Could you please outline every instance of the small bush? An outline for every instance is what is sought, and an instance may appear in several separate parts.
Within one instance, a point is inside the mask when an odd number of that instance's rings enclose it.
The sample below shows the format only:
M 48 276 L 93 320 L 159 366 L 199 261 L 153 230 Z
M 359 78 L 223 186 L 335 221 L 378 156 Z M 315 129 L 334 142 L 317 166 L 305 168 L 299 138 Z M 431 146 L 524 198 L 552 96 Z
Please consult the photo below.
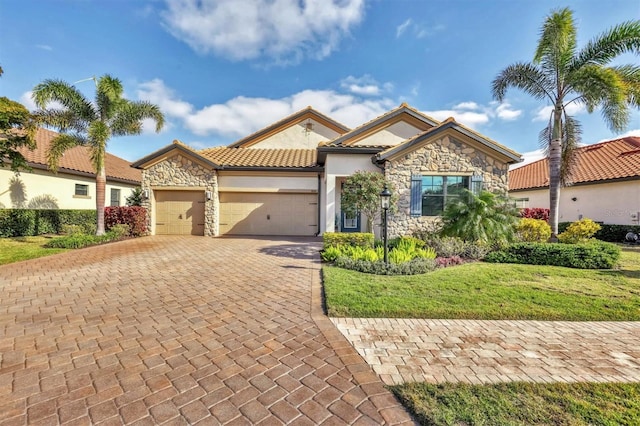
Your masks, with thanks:
M 108 233 L 116 239 L 122 239 L 130 235 L 130 229 L 129 225 L 123 224 L 117 224 L 119 225 L 114 225 L 109 229 Z
M 601 224 L 601 228 L 594 236 L 596 239 L 609 242 L 623 242 L 627 233 L 632 232 L 640 235 L 640 225 L 621 225 L 605 224 Z
M 30 209 L 6 209 L 0 211 L 0 237 L 35 236 L 45 234 L 61 234 L 63 225 L 77 225 L 83 227 L 86 233 L 95 233 L 96 223 L 96 214 L 95 210 L 58 210 Z
M 558 235 L 559 242 L 573 244 L 585 242 L 591 238 L 597 231 L 601 229 L 600 225 L 587 218 L 585 218 L 571 224 L 565 231 Z
M 516 228 L 517 235 L 523 242 L 546 242 L 551 236 L 551 228 L 547 222 L 541 219 L 525 218 L 521 218 Z
M 84 227 L 80 225 L 68 225 L 66 224 L 61 226 L 61 233 L 68 235 L 85 234 L 87 234 L 85 227 Z
M 542 220 L 548 222 L 549 218 L 549 214 L 550 210 L 546 208 L 525 208 L 519 211 L 519 215 L 521 218 L 525 218 Z
M 337 257 L 341 256 L 343 254 L 342 251 L 341 246 L 327 246 L 321 253 L 321 257 L 322 261 L 327 262 L 331 262 L 335 261 Z
M 539 265 L 548 265 L 582 269 L 610 269 L 615 267 L 620 257 L 621 249 L 614 244 L 595 240 L 587 243 L 577 244 L 549 243 L 513 243 L 503 250 L 493 252 L 487 255 L 484 261 L 495 263 L 515 263 Z
M 481 242 L 465 242 L 463 254 L 460 257 L 472 260 L 482 260 L 487 254 L 493 250 L 491 246 L 485 243 Z M 455 254 L 453 257 L 457 257 Z
M 390 250 L 397 247 L 403 247 L 422 248 L 426 246 L 425 242 L 421 239 L 415 237 L 407 236 L 402 236 L 389 240 L 388 246 Z
M 465 243 L 462 239 L 455 237 L 443 237 L 431 235 L 425 240 L 425 244 L 435 250 L 438 257 L 463 256 L 465 251 Z
M 356 260 L 346 257 L 338 257 L 335 262 L 335 266 L 364 273 L 380 275 L 413 275 L 426 273 L 436 268 L 436 262 L 432 259 L 414 259 L 408 262 L 397 264 L 391 263 L 387 265 L 382 261 L 373 262 L 364 260 Z
M 453 266 L 463 264 L 464 262 L 463 258 L 459 256 L 452 256 L 450 257 L 439 257 L 435 259 L 436 261 L 436 266 L 440 268 Z
M 129 235 L 136 237 L 143 236 L 146 232 L 147 212 L 143 207 L 135 206 L 122 206 L 118 207 L 105 207 L 105 226 L 106 230 L 109 230 L 116 225 L 128 225 L 129 229 Z
M 78 233 L 68 235 L 54 238 L 45 244 L 45 247 L 52 248 L 58 248 L 77 249 L 106 243 L 120 240 L 129 235 L 129 231 L 127 226 L 120 225 L 100 236 Z
M 342 245 L 357 246 L 365 248 L 374 248 L 374 235 L 371 233 L 343 233 L 325 232 L 323 235 L 324 248 L 338 246 Z

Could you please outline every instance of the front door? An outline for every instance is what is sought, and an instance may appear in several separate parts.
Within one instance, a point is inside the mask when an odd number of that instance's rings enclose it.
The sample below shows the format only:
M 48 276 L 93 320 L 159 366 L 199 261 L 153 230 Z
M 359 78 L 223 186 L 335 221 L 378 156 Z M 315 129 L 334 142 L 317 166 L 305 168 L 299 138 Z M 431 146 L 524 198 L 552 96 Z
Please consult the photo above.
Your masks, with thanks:
M 360 232 L 360 212 L 348 212 L 342 211 L 341 218 L 341 226 L 340 232 Z

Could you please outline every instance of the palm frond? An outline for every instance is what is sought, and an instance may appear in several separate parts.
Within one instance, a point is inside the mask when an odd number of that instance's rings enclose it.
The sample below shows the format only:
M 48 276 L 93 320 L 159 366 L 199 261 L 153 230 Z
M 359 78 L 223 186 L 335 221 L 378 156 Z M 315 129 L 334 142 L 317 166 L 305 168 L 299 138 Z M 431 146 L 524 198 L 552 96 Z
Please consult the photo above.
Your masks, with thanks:
M 57 136 L 50 142 L 50 146 L 47 152 L 47 161 L 50 171 L 57 172 L 60 159 L 66 151 L 77 146 L 84 145 L 87 143 L 87 139 L 80 134 L 76 133 L 71 134 L 67 133 L 62 133 Z
M 572 117 L 564 113 L 563 116 L 564 121 L 563 130 L 563 138 L 561 158 L 561 170 L 560 181 L 562 186 L 571 186 L 573 174 L 576 169 L 579 159 L 575 154 L 575 150 L 579 147 L 581 140 L 582 127 L 580 123 Z
M 628 104 L 636 107 L 640 107 L 640 67 L 635 65 L 627 65 L 612 67 L 618 74 L 624 85 Z
M 492 83 L 492 91 L 493 97 L 499 101 L 503 101 L 505 97 L 507 89 L 510 87 L 518 88 L 538 99 L 547 99 L 552 102 L 555 100 L 553 95 L 554 85 L 552 81 L 543 73 L 541 69 L 530 63 L 515 63 L 502 70 Z
M 628 21 L 613 27 L 589 41 L 585 47 L 579 51 L 571 67 L 574 70 L 579 69 L 588 64 L 604 65 L 609 63 L 618 56 L 624 53 L 640 53 L 640 21 L 637 20 L 633 21 Z
M 49 109 L 45 110 L 38 110 L 32 113 L 35 121 L 40 125 L 57 128 L 59 131 L 64 133 L 69 131 L 82 132 L 86 131 L 87 127 L 87 122 L 83 120 L 71 111 L 66 109 L 62 110 L 58 109 Z
M 120 80 L 109 75 L 104 75 L 97 80 L 96 102 L 102 120 L 106 121 L 113 118 L 117 111 L 126 100 L 122 98 L 123 91 L 123 87 Z
M 156 123 L 156 132 L 160 131 L 164 125 L 164 116 L 158 106 L 144 101 L 128 101 L 118 109 L 111 124 L 112 131 L 114 135 L 119 136 L 136 134 L 140 133 L 142 129 L 141 122 L 145 119 L 153 119 Z
M 567 69 L 571 63 L 575 54 L 577 44 L 576 41 L 576 28 L 574 23 L 572 11 L 568 8 L 563 8 L 555 11 L 546 18 L 541 30 L 540 37 L 533 61 L 541 66 L 544 71 L 558 73 L 561 79 L 565 75 Z
M 32 97 L 39 109 L 45 109 L 48 103 L 54 101 L 58 102 L 84 120 L 90 121 L 96 118 L 96 112 L 93 105 L 73 86 L 61 80 L 48 79 L 37 85 L 33 91 Z

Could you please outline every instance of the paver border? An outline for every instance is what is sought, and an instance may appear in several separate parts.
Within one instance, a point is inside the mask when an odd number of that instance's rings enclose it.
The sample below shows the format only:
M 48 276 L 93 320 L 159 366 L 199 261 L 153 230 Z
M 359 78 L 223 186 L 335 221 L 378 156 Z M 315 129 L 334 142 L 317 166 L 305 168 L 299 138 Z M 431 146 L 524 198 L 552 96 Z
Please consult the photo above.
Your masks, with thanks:
M 323 308 L 323 291 L 321 275 L 320 256 L 316 255 L 316 261 L 311 264 L 311 302 L 310 311 L 311 317 L 331 346 L 346 368 L 353 376 L 355 381 L 369 398 L 371 402 L 389 425 L 417 425 L 418 423 L 393 394 L 385 386 L 379 377 L 328 317 Z

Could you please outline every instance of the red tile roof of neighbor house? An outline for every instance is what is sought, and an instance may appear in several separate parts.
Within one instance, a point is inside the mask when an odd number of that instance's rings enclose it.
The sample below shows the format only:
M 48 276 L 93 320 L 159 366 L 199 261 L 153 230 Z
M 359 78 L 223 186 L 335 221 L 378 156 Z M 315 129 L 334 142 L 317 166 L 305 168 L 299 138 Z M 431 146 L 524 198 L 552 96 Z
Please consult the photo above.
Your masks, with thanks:
M 95 170 L 91 161 L 90 156 L 89 148 L 80 146 L 67 150 L 60 159 L 58 173 L 74 173 L 95 175 Z M 47 153 L 51 142 L 59 133 L 47 129 L 39 128 L 36 133 L 35 138 L 37 146 L 33 151 L 23 148 L 19 150 L 27 160 L 31 167 L 43 169 L 47 168 Z M 116 180 L 134 183 L 141 183 L 141 171 L 130 167 L 130 162 L 114 155 L 107 153 L 105 157 L 105 167 L 107 176 L 107 180 Z
M 256 167 L 260 168 L 264 167 L 277 168 L 311 168 L 317 166 L 315 149 L 257 149 L 214 147 L 197 152 L 205 158 L 222 167 Z
M 575 153 L 576 157 L 576 164 L 570 180 L 575 184 L 640 177 L 640 137 L 626 137 L 618 139 L 599 143 L 578 148 Z M 545 158 L 510 171 L 509 176 L 509 187 L 510 191 L 547 187 L 549 183 L 548 159 Z

